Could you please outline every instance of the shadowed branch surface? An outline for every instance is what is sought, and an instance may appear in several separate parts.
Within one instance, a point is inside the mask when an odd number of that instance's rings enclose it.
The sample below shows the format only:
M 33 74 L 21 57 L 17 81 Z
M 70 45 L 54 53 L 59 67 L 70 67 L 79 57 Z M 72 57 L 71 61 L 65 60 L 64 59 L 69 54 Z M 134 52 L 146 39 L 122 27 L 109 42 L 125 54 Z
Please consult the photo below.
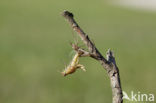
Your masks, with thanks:
M 99 61 L 103 67 L 107 72 L 110 79 L 111 84 L 112 92 L 113 103 L 123 103 L 123 101 L 122 97 L 123 97 L 121 85 L 120 79 L 119 70 L 116 64 L 115 58 L 112 51 L 109 49 L 106 54 L 107 59 L 106 60 L 98 50 L 94 44 L 90 39 L 88 35 L 82 30 L 74 19 L 74 15 L 70 12 L 69 11 L 65 11 L 62 13 L 62 17 L 63 15 L 68 21 L 72 27 L 78 34 L 86 46 L 87 46 L 88 50 L 89 51 L 86 51 L 78 47 L 77 45 L 73 44 L 72 47 L 74 50 L 81 54 L 81 57 L 88 56 L 93 58 Z

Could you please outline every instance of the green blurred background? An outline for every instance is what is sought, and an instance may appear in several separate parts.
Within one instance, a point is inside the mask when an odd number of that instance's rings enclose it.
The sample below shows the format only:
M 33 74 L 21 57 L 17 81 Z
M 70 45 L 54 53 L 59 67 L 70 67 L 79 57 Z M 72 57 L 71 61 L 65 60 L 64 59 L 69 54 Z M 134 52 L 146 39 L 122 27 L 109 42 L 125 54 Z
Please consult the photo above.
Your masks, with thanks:
M 60 14 L 63 10 L 67 10 L 71 11 L 75 14 L 75 18 L 87 34 L 92 38 L 102 54 L 104 55 L 109 47 L 114 51 L 117 63 L 120 71 L 122 86 L 123 90 L 129 94 L 133 90 L 136 94 L 139 90 L 142 93 L 149 93 L 156 94 L 156 81 L 155 83 L 156 75 L 156 54 L 155 56 L 156 48 L 156 13 L 152 12 L 132 10 L 117 6 L 111 5 L 105 0 L 98 0 L 94 1 L 88 0 L 1 0 L 0 3 L 0 103 L 105 103 L 111 103 L 112 99 L 110 84 L 110 82 L 106 72 L 98 62 L 90 58 L 81 58 L 81 63 L 87 68 L 87 72 L 80 71 L 80 70 L 73 74 L 66 77 L 63 77 L 59 72 L 63 70 L 65 65 L 70 62 L 72 49 L 69 43 L 74 41 L 71 27 Z

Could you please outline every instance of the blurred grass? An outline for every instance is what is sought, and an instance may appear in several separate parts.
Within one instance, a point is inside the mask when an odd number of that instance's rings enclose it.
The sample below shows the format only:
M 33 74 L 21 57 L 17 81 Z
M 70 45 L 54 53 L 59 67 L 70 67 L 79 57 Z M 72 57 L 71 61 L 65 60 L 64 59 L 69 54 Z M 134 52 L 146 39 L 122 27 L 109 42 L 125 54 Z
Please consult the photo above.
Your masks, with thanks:
M 72 11 L 75 15 L 76 20 L 78 21 L 80 25 L 90 37 L 94 39 L 94 41 L 101 52 L 105 55 L 107 49 L 110 48 L 115 52 L 116 59 L 120 70 L 121 79 L 123 90 L 128 92 L 132 90 L 144 93 L 156 93 L 156 84 L 154 81 L 156 77 L 156 65 L 155 61 L 156 43 L 156 29 L 156 13 L 151 13 L 140 11 L 133 11 L 122 8 L 109 5 L 103 0 L 92 1 L 86 0 L 87 1 L 79 0 L 80 1 L 72 0 L 65 1 L 57 0 L 15 0 L 11 1 L 7 0 L 1 0 L 0 3 L 0 62 L 0 102 L 3 103 L 66 103 L 103 103 L 101 102 L 111 103 L 111 90 L 109 80 L 105 71 L 97 61 L 87 58 L 82 58 L 81 61 L 85 66 L 88 72 L 77 71 L 74 75 L 68 76 L 66 78 L 62 77 L 58 71 L 64 70 L 64 63 L 68 63 L 70 59 L 69 55 L 72 50 L 68 42 L 73 41 L 71 28 L 60 14 L 64 9 Z

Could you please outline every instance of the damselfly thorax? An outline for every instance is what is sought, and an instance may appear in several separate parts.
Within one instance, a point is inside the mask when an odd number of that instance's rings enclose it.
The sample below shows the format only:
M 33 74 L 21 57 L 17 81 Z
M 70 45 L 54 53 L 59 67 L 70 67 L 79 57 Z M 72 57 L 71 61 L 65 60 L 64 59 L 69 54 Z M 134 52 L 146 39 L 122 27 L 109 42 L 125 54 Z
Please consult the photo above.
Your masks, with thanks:
M 76 53 L 69 65 L 68 65 L 62 73 L 63 76 L 67 76 L 66 75 L 74 73 L 77 69 L 83 69 L 81 70 L 86 71 L 83 65 L 79 64 L 79 62 L 80 54 L 78 53 Z

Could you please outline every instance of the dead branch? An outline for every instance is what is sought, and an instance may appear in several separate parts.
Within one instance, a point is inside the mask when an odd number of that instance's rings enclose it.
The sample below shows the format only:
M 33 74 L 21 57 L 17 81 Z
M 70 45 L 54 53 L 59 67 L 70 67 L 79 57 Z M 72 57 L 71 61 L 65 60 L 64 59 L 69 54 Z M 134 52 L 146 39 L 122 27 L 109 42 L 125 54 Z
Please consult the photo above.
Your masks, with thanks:
M 86 51 L 80 48 L 76 45 L 73 44 L 72 46 L 74 50 L 82 54 L 81 56 L 88 56 L 93 58 L 99 61 L 103 67 L 107 72 L 110 79 L 112 91 L 113 99 L 113 103 L 123 103 L 123 101 L 122 97 L 123 97 L 121 85 L 120 79 L 119 70 L 116 64 L 114 55 L 113 54 L 111 50 L 109 49 L 106 54 L 107 59 L 106 60 L 98 50 L 94 44 L 90 39 L 86 33 L 81 29 L 74 19 L 74 15 L 68 11 L 64 11 L 62 14 L 68 21 L 71 25 L 72 27 L 78 34 L 86 46 L 87 46 L 88 50 L 89 51 Z

